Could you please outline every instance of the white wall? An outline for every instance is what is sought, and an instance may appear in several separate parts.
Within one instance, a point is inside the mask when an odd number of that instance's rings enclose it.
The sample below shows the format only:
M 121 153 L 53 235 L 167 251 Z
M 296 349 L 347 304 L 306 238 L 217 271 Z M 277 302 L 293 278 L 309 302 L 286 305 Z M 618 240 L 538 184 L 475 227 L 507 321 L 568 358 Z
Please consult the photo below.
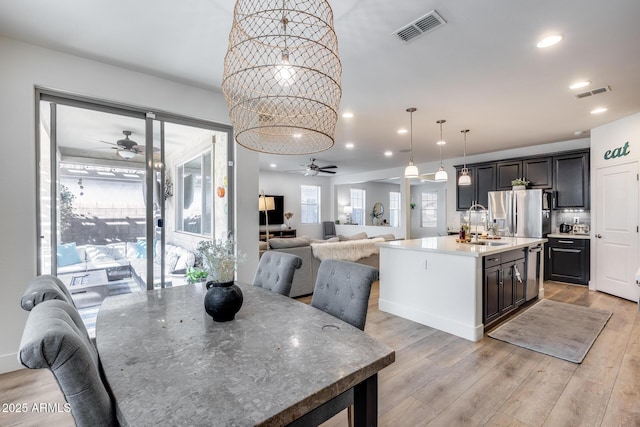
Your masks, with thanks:
M 307 176 L 288 173 L 261 171 L 259 178 L 259 189 L 264 190 L 265 194 L 284 196 L 284 212 L 293 212 L 294 216 L 291 219 L 291 227 L 296 229 L 297 236 L 307 236 L 316 239 L 322 239 L 322 224 L 300 224 L 301 191 L 300 185 L 316 185 L 321 186 L 321 203 L 320 222 L 333 219 L 331 212 L 331 187 L 329 178 L 321 176 Z M 259 219 L 256 213 L 251 221 L 257 225 Z M 270 225 L 270 229 L 280 230 L 280 225 Z M 256 207 L 258 192 L 254 192 L 253 196 Z M 254 237 L 254 241 L 258 242 L 258 234 L 257 231 Z
M 0 37 L 0 124 L 0 193 L 4 201 L 0 213 L 0 270 L 3 274 L 0 292 L 0 373 L 20 368 L 15 357 L 27 314 L 18 304 L 25 285 L 36 273 L 36 163 L 34 89 L 36 85 L 102 99 L 190 116 L 221 123 L 229 123 L 227 106 L 221 94 L 89 60 Z M 238 180 L 237 202 L 238 222 L 248 225 L 237 232 L 238 247 L 257 261 L 256 235 L 258 231 L 245 218 L 257 210 L 254 202 L 257 191 L 257 154 L 238 150 L 236 170 L 243 169 L 243 174 Z

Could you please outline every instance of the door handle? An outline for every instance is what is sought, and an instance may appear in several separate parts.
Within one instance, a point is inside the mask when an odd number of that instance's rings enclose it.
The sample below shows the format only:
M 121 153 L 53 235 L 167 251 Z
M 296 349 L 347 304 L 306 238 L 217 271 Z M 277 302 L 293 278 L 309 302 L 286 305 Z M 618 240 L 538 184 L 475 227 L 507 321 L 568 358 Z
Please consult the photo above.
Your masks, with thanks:
M 596 234 L 597 239 L 598 238 L 602 238 L 602 235 L 600 234 Z

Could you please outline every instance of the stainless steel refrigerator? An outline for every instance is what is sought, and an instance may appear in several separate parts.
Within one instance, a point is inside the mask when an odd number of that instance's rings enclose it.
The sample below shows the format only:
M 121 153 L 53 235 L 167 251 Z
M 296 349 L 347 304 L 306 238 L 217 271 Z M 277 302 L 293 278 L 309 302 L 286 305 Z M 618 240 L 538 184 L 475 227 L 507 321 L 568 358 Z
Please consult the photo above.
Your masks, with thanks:
M 503 235 L 515 237 L 543 237 L 551 232 L 550 198 L 550 194 L 540 189 L 532 190 L 498 191 L 488 192 L 489 200 L 489 222 L 494 224 Z

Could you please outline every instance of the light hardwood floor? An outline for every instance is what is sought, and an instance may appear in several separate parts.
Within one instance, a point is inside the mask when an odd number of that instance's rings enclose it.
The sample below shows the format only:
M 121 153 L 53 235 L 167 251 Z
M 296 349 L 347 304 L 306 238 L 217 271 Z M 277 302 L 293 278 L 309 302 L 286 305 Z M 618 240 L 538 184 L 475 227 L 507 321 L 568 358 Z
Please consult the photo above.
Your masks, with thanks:
M 396 350 L 396 362 L 379 373 L 379 425 L 384 426 L 462 426 L 466 425 L 517 426 L 640 426 L 640 324 L 637 304 L 602 293 L 590 292 L 585 287 L 545 282 L 545 297 L 553 300 L 608 310 L 614 313 L 582 364 L 578 365 L 485 337 L 481 342 L 474 343 L 416 323 L 379 311 L 377 302 L 379 293 L 377 284 L 373 287 L 365 331 Z M 64 401 L 50 373 L 44 370 L 25 370 L 0 376 L 0 402 L 52 403 Z M 0 426 L 38 426 L 65 426 L 74 424 L 68 414 L 16 413 L 0 413 Z M 325 423 L 326 427 L 347 425 L 345 411 Z M 302 302 L 309 302 L 311 298 L 302 298 Z

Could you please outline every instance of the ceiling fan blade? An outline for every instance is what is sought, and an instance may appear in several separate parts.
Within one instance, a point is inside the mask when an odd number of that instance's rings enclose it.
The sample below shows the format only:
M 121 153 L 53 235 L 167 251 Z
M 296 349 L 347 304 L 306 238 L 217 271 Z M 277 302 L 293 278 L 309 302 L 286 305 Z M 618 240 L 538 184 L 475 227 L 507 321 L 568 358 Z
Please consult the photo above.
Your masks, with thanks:
M 319 172 L 324 173 L 332 174 L 336 174 L 336 172 L 335 171 L 331 171 L 325 170 L 320 169 Z
M 319 168 L 321 169 L 326 169 L 337 168 L 337 166 L 335 165 L 331 165 L 327 166 L 323 166 Z
M 99 141 L 100 142 L 107 144 L 113 145 L 117 147 L 118 147 L 118 145 L 114 143 L 106 141 L 101 141 L 103 140 Z

